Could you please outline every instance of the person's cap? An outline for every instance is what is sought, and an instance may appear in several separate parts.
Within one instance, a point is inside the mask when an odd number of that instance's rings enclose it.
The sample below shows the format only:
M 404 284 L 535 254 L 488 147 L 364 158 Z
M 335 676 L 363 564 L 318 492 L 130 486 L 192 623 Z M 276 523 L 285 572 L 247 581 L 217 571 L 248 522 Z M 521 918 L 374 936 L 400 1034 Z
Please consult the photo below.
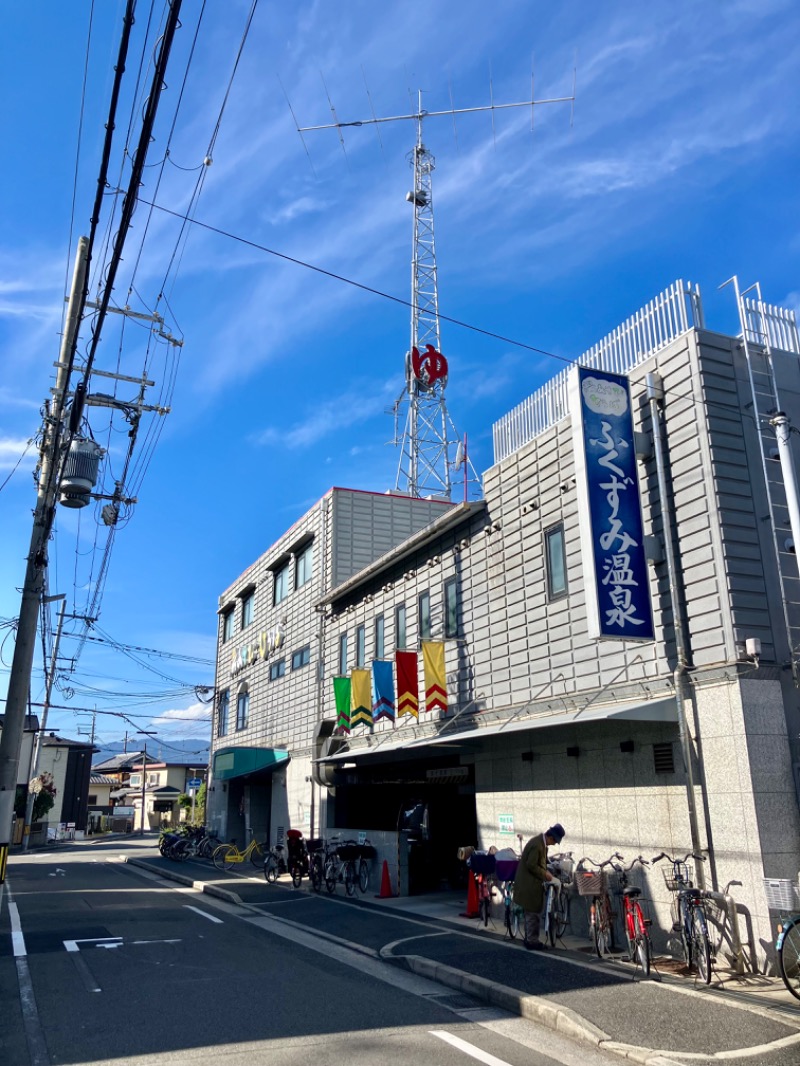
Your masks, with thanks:
M 560 823 L 556 823 L 546 831 L 546 835 L 551 836 L 557 844 L 560 844 L 565 835 L 565 831 L 563 827 Z

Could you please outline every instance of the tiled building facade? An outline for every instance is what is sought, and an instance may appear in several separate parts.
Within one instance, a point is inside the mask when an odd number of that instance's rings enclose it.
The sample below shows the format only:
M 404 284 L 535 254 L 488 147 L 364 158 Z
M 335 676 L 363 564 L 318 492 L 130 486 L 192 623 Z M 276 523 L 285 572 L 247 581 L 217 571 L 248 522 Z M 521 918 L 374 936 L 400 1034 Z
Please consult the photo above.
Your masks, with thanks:
M 796 654 L 800 625 L 797 566 L 785 512 L 784 476 L 768 445 L 767 393 L 776 396 L 792 421 L 800 424 L 800 347 L 792 314 L 760 306 L 762 330 L 742 339 L 706 330 L 697 291 L 678 283 L 580 360 L 583 364 L 628 374 L 639 458 L 638 467 L 656 638 L 650 642 L 598 640 L 590 633 L 574 437 L 565 376 L 550 383 L 495 426 L 496 463 L 484 474 L 482 502 L 445 507 L 389 546 L 372 545 L 340 566 L 323 550 L 324 572 L 308 591 L 302 623 L 277 651 L 253 662 L 249 713 L 259 723 L 235 738 L 287 753 L 277 772 L 231 778 L 242 791 L 241 817 L 264 826 L 262 803 L 271 806 L 273 836 L 278 825 L 368 832 L 403 886 L 422 891 L 455 875 L 456 849 L 465 844 L 509 846 L 557 819 L 568 829 L 565 845 L 577 855 L 685 853 L 693 846 L 675 686 L 684 691 L 700 846 L 708 853 L 706 883 L 719 892 L 735 879 L 751 963 L 762 963 L 772 935 L 763 878 L 797 880 L 800 857 L 797 774 L 800 763 Z M 335 735 L 331 676 L 419 646 L 423 639 L 445 642 L 449 712 L 356 729 L 348 740 Z M 360 516 L 344 514 L 341 529 L 329 494 L 226 593 L 221 602 L 222 621 L 262 576 L 293 562 L 311 533 L 319 544 L 354 543 Z M 276 654 L 289 664 L 301 641 L 310 644 L 315 664 L 278 705 L 265 696 Z M 666 460 L 666 494 L 659 491 L 646 375 L 657 373 Z M 683 670 L 676 651 L 670 579 L 664 557 L 665 514 L 670 515 L 677 570 L 673 584 L 688 657 Z M 656 870 L 646 884 L 654 903 L 656 939 L 669 933 L 669 896 Z M 425 825 L 409 855 L 398 854 L 398 828 L 410 810 L 424 811 Z M 281 623 L 280 604 L 268 606 L 255 628 L 268 631 Z M 218 692 L 227 686 L 224 643 L 218 669 Z M 228 714 L 235 714 L 232 682 Z M 368 521 L 359 536 L 370 541 Z

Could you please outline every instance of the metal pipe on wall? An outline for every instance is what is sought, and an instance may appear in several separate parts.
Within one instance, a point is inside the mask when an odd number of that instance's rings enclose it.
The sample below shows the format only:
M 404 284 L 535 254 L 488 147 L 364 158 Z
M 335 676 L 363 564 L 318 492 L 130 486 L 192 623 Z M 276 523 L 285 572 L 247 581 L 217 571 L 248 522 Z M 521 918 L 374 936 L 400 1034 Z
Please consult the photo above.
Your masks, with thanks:
M 646 375 L 646 393 L 651 415 L 659 501 L 663 524 L 663 537 L 668 576 L 677 662 L 673 674 L 674 680 L 680 740 L 686 776 L 686 788 L 692 850 L 698 854 L 702 851 L 696 803 L 691 741 L 686 710 L 686 674 L 688 663 L 685 638 L 680 610 L 680 598 L 672 536 L 672 516 L 668 501 L 662 432 L 662 420 L 659 405 L 664 396 L 663 382 L 660 375 L 651 372 Z M 698 886 L 705 889 L 705 877 L 702 864 L 698 862 L 696 872 Z

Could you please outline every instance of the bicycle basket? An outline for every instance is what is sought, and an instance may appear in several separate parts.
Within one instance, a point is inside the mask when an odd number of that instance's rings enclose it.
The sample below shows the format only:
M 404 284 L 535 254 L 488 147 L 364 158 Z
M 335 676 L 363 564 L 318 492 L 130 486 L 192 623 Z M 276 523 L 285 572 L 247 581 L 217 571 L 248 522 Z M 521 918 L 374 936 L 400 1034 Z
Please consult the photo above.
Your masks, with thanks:
M 340 844 L 337 848 L 337 853 L 340 859 L 344 861 L 352 861 L 360 858 L 361 846 L 355 843 L 349 842 Z
M 368 843 L 357 845 L 360 858 L 367 860 L 372 860 L 376 858 L 377 854 L 375 847 Z
M 473 873 L 485 875 L 494 874 L 496 869 L 496 861 L 495 854 L 475 851 L 466 862 Z
M 693 868 L 692 864 L 682 863 L 676 863 L 662 868 L 662 872 L 666 886 L 671 892 L 677 892 L 693 887 Z
M 500 859 L 496 861 L 496 875 L 499 881 L 513 881 L 516 875 L 519 859 Z
M 575 880 L 579 895 L 584 896 L 590 896 L 601 895 L 605 890 L 605 871 L 578 870 L 575 874 Z
M 784 879 L 772 879 L 764 878 L 763 881 L 769 910 L 790 911 L 795 909 L 796 904 L 797 888 L 792 880 Z
M 309 852 L 312 852 L 322 850 L 324 847 L 324 842 L 323 838 L 311 838 L 307 841 L 307 845 Z

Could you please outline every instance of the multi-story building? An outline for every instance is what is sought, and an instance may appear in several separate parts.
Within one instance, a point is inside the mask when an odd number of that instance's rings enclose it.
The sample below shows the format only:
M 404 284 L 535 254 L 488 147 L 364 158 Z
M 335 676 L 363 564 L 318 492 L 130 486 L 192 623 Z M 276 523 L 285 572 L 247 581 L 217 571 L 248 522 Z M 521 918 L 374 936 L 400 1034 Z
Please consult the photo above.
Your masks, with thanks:
M 263 682 L 248 696 L 247 723 L 259 722 L 246 758 L 268 770 L 289 759 L 294 777 L 280 822 L 368 832 L 404 887 L 419 891 L 453 875 L 460 845 L 509 845 L 558 819 L 568 830 L 564 845 L 578 855 L 706 852 L 705 883 L 720 894 L 734 880 L 750 962 L 760 962 L 772 936 L 765 878 L 788 887 L 800 868 L 798 649 L 800 613 L 792 508 L 800 524 L 791 461 L 797 450 L 777 409 L 800 425 L 800 344 L 793 313 L 742 298 L 740 338 L 706 329 L 698 289 L 677 283 L 577 361 L 595 376 L 567 369 L 494 426 L 495 464 L 484 474 L 484 500 L 454 507 L 389 550 L 337 570 L 310 590 L 305 641 L 316 631 L 319 689 L 286 689 L 286 700 L 269 700 L 272 670 L 299 650 L 294 639 L 261 659 L 240 654 L 242 669 L 259 665 Z M 446 709 L 420 714 L 337 731 L 331 678 L 427 643 L 443 643 L 448 694 Z M 297 526 L 222 597 L 221 639 L 233 605 L 244 604 L 260 575 L 287 566 Z M 648 876 L 659 936 L 670 932 L 669 895 L 657 870 Z M 218 723 L 237 702 L 220 647 Z M 628 411 L 630 437 L 622 439 L 603 405 L 609 396 Z M 316 822 L 298 799 L 314 778 L 316 802 Z M 270 755 L 251 746 L 259 735 L 269 739 Z M 591 525 L 605 506 L 605 533 Z M 276 614 L 264 620 L 278 642 Z M 236 747 L 221 754 L 235 770 Z M 289 728 L 305 722 L 302 739 Z
M 312 780 L 314 741 L 325 714 L 325 681 L 327 670 L 323 658 L 326 616 L 317 609 L 320 598 L 377 558 L 391 552 L 418 531 L 434 525 L 454 509 L 447 501 L 414 499 L 395 493 L 383 494 L 333 488 L 220 596 L 212 779 L 207 798 L 208 817 L 222 835 L 245 843 L 251 831 L 260 838 L 278 838 L 292 825 L 308 832 L 319 826 L 318 792 Z

